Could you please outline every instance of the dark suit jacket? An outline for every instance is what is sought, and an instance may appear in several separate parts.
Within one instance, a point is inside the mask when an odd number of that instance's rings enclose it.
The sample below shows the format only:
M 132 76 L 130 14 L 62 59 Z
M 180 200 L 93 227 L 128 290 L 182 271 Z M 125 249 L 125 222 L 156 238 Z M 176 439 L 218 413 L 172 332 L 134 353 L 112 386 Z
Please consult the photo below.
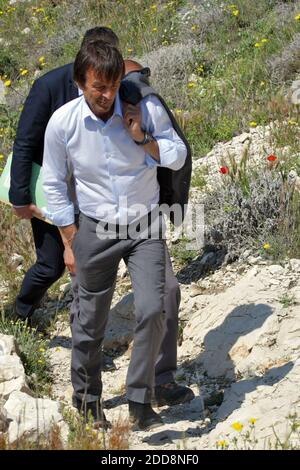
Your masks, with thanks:
M 73 81 L 73 63 L 71 63 L 53 70 L 36 80 L 25 102 L 18 126 L 16 137 L 13 148 L 13 155 L 11 173 L 11 185 L 9 193 L 10 202 L 14 205 L 25 205 L 32 202 L 29 186 L 32 168 L 32 161 L 42 166 L 44 142 L 44 135 L 49 120 L 54 111 L 66 103 L 78 97 L 78 90 Z

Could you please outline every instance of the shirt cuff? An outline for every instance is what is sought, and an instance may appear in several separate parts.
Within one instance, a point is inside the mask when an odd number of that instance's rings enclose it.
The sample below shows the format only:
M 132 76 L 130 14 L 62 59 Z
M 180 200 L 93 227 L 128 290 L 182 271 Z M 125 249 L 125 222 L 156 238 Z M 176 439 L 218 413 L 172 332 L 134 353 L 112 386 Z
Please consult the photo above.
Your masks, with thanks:
M 158 163 L 158 166 L 164 167 L 168 168 L 172 170 L 179 170 L 183 166 L 186 156 L 186 148 L 182 142 L 182 144 L 178 144 L 169 140 L 165 138 L 156 138 L 159 147 L 160 163 Z
M 59 227 L 67 226 L 73 224 L 75 221 L 74 209 L 74 205 L 70 203 L 70 205 L 64 208 L 54 212 L 52 212 L 47 209 L 46 208 L 43 212 L 46 218 L 47 218 L 55 225 Z

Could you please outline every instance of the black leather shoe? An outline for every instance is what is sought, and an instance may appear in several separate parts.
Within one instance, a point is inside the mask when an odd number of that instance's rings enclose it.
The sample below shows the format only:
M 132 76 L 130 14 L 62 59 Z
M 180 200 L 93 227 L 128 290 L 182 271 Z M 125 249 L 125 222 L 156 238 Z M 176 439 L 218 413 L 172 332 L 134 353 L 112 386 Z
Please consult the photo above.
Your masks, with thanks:
M 101 371 L 114 371 L 117 369 L 111 356 L 102 352 L 101 363 Z
M 158 406 L 163 406 L 167 405 L 169 406 L 176 405 L 188 402 L 192 400 L 195 396 L 193 391 L 188 387 L 179 385 L 175 382 L 171 382 L 164 384 L 155 386 L 155 396 L 153 402 Z
M 153 429 L 163 424 L 163 422 L 159 415 L 154 411 L 149 403 L 143 404 L 145 403 L 139 403 L 128 400 L 129 410 L 129 419 L 131 424 L 133 425 L 132 429 L 133 431 L 140 430 L 144 430 L 142 431 Z
M 83 401 L 79 399 L 73 395 L 72 401 L 73 405 L 79 412 L 83 417 L 85 422 L 88 423 L 92 418 L 93 426 L 96 428 L 101 428 L 106 430 L 112 427 L 110 422 L 106 418 L 99 400 L 90 402 Z

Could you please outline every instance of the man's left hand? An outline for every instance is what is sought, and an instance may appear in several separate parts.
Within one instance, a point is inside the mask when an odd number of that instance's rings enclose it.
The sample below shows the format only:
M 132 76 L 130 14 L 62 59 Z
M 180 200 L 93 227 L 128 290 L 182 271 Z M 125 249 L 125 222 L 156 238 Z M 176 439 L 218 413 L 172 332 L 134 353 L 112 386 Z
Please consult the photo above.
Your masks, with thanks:
M 135 106 L 127 103 L 123 103 L 123 109 L 124 123 L 126 128 L 131 136 L 133 140 L 139 141 L 143 141 L 145 134 L 141 127 L 142 123 L 142 115 L 141 110 L 139 105 Z

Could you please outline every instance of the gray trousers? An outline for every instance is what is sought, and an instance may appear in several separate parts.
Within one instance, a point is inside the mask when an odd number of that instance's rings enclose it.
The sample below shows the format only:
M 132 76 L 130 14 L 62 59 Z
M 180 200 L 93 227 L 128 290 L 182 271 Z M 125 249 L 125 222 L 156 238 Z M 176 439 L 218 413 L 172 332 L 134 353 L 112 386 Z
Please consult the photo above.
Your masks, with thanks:
M 73 319 L 72 328 L 72 353 L 71 374 L 74 391 L 76 396 L 87 401 L 93 401 L 101 397 L 102 388 L 100 364 L 100 352 L 116 280 L 119 262 L 123 258 L 128 267 L 134 292 L 134 296 L 136 323 L 132 353 L 126 381 L 128 399 L 142 403 L 150 402 L 154 385 L 155 367 L 162 341 L 165 324 L 164 305 L 165 283 L 165 241 L 158 239 L 127 239 L 123 240 L 115 239 L 99 239 L 96 233 L 97 221 L 82 215 L 79 229 L 73 244 L 76 263 L 79 288 L 79 308 Z
M 179 284 L 173 270 L 167 246 L 165 244 L 165 292 L 164 301 L 165 323 L 163 330 L 163 334 L 162 341 L 155 367 L 155 385 L 159 385 L 171 382 L 174 378 L 174 374 L 177 369 L 177 348 L 178 326 L 178 316 L 180 301 L 181 300 Z M 73 319 L 75 315 L 78 315 L 79 309 L 78 284 L 77 276 L 72 276 L 73 300 L 71 308 L 71 323 L 73 323 Z

